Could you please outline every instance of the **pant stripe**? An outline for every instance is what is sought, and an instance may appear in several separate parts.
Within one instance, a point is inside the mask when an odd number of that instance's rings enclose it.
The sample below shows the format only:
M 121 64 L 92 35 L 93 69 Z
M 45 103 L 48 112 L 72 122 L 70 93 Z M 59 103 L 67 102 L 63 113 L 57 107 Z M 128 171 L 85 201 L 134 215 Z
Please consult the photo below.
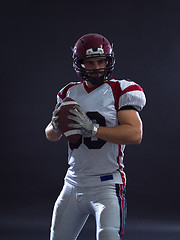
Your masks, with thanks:
M 126 206 L 125 191 L 125 186 L 121 184 L 119 185 L 120 184 L 116 184 L 116 193 L 119 201 L 120 209 L 120 229 L 119 233 L 120 237 L 122 237 L 124 230 L 125 226 L 126 214 Z

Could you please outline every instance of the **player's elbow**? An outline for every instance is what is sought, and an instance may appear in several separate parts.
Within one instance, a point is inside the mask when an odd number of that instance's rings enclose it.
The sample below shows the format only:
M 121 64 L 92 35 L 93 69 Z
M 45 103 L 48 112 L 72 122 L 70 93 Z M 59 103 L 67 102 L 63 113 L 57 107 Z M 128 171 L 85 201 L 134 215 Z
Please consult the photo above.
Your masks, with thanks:
M 142 140 L 142 137 L 139 136 L 138 138 L 137 136 L 134 142 L 134 144 L 140 144 Z
M 140 129 L 136 129 L 135 133 L 133 134 L 132 143 L 133 144 L 140 144 L 142 140 L 142 130 Z

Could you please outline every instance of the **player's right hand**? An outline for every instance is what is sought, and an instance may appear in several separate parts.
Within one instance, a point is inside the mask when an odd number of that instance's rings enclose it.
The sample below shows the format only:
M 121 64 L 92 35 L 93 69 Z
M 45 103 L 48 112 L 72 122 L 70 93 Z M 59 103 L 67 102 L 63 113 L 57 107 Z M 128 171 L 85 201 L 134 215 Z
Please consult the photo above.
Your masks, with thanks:
M 55 107 L 55 109 L 52 114 L 52 118 L 51 121 L 53 129 L 55 132 L 59 132 L 59 128 L 57 122 L 57 121 L 59 117 L 57 115 L 58 111 L 59 113 L 61 103 L 57 103 Z

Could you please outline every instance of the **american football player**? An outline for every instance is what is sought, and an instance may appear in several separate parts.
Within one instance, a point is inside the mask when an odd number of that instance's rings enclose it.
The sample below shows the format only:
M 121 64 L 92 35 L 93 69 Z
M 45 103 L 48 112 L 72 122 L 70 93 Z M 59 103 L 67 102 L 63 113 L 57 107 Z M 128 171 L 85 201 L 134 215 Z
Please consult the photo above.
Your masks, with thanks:
M 54 206 L 51 229 L 50 240 L 65 240 L 76 239 L 90 214 L 95 217 L 96 225 L 96 240 L 120 240 L 124 231 L 127 207 L 125 195 L 126 189 L 126 178 L 123 161 L 125 145 L 130 144 L 139 144 L 142 139 L 142 121 L 138 113 L 145 107 L 146 99 L 143 90 L 139 85 L 132 81 L 110 79 L 114 69 L 115 61 L 113 46 L 104 36 L 95 33 L 91 33 L 83 36 L 76 42 L 73 48 L 73 66 L 79 77 L 82 81 L 78 82 L 71 82 L 61 89 L 57 95 L 57 103 L 59 107 L 63 101 L 67 96 L 73 99 L 80 105 L 70 110 L 68 118 L 74 121 L 69 126 L 81 130 L 82 136 L 76 144 L 68 143 L 68 161 L 69 167 L 66 174 L 63 188 Z M 58 141 L 62 135 L 57 124 L 59 116 L 57 117 L 58 108 L 56 107 L 51 120 L 45 130 L 46 138 L 51 141 Z

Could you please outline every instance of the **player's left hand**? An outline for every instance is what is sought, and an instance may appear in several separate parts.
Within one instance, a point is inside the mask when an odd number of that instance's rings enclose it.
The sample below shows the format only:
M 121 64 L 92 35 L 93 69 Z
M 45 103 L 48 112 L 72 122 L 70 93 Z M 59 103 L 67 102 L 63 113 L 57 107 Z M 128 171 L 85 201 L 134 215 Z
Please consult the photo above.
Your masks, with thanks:
M 81 130 L 86 134 L 90 136 L 95 136 L 99 127 L 99 124 L 93 123 L 92 121 L 86 114 L 79 106 L 77 106 L 73 109 L 71 109 L 68 111 L 74 115 L 69 115 L 68 118 L 75 121 L 76 123 L 67 125 L 70 127 L 77 128 L 83 129 Z

